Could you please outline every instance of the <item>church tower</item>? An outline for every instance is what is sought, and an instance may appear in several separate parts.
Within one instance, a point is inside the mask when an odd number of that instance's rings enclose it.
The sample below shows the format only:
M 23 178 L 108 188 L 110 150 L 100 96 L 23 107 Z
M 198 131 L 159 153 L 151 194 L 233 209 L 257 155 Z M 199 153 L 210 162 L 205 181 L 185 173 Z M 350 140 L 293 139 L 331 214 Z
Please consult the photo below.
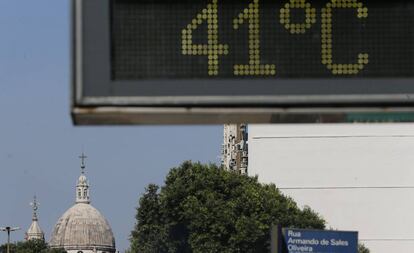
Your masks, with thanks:
M 222 152 L 222 166 L 227 170 L 236 172 L 242 174 L 248 174 L 248 141 L 247 124 L 225 124 L 224 127 L 223 141 Z
M 87 157 L 82 153 L 81 157 L 80 155 L 81 161 L 81 174 L 77 182 L 76 191 L 76 203 L 84 203 L 89 204 L 90 202 L 89 189 L 89 184 L 85 175 L 85 160 Z
M 40 227 L 39 223 L 38 222 L 38 217 L 37 213 L 38 209 L 38 204 L 36 196 L 34 196 L 34 199 L 31 205 L 33 209 L 32 223 L 27 232 L 26 233 L 26 240 L 44 240 L 44 234 Z

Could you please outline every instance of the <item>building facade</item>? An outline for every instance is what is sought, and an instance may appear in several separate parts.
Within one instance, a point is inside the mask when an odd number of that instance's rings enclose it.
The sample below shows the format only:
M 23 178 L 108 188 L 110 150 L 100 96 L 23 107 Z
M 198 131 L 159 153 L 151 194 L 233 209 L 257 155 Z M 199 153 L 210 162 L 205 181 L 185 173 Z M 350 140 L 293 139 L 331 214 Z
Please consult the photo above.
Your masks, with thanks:
M 249 175 L 258 177 L 261 183 L 274 183 L 284 194 L 293 198 L 301 207 L 309 206 L 320 214 L 327 222 L 326 227 L 340 230 L 359 231 L 359 238 L 373 253 L 383 253 L 394 252 L 409 253 L 414 252 L 414 240 L 410 240 L 414 234 L 414 217 L 412 213 L 414 207 L 413 180 L 414 172 L 413 168 L 414 128 L 409 124 L 375 124 L 371 125 L 359 124 L 305 124 L 303 125 L 249 125 Z
M 236 172 L 242 174 L 248 174 L 248 141 L 247 124 L 225 124 L 224 127 L 222 151 L 222 166 L 227 170 Z

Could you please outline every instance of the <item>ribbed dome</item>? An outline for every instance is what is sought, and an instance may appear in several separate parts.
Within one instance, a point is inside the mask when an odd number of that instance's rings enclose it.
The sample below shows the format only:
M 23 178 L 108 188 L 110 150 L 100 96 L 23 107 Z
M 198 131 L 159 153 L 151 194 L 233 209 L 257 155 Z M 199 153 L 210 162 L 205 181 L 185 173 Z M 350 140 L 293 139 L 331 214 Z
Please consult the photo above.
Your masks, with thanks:
M 106 219 L 101 215 L 99 211 L 89 204 L 85 203 L 78 203 L 66 211 L 58 221 L 51 236 L 50 245 L 53 248 L 64 248 L 67 250 L 73 249 L 80 250 L 97 250 L 102 251 L 115 252 L 115 240 L 110 226 Z

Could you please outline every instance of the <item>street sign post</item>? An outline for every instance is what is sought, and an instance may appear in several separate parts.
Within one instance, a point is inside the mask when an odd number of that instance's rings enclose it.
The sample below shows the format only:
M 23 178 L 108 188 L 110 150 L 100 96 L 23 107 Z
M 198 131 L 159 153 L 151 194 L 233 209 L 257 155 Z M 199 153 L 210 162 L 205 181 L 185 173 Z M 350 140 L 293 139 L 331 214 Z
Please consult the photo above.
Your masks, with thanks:
M 372 121 L 372 114 L 382 114 L 378 121 L 414 121 L 414 2 L 407 0 L 384 1 L 372 0 L 233 0 L 173 0 L 74 0 L 73 25 L 73 99 L 72 113 L 74 124 L 151 124 L 260 123 L 283 122 L 291 123 L 324 122 Z
M 329 253 L 333 252 L 338 253 L 358 253 L 358 232 L 343 231 L 325 230 L 295 229 L 284 228 L 279 232 L 272 232 L 272 242 L 276 236 L 279 243 L 273 243 L 271 251 L 273 253 L 293 253 L 300 252 L 304 253 L 309 252 L 320 252 Z M 278 229 L 275 226 L 274 229 Z

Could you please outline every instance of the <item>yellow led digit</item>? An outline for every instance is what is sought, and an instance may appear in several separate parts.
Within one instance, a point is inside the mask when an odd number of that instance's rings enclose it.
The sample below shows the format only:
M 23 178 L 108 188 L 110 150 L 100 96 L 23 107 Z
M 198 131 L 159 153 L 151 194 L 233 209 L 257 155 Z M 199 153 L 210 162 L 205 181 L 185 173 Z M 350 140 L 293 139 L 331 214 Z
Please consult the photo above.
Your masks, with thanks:
M 352 8 L 357 9 L 357 18 L 368 18 L 368 8 L 364 7 L 362 3 L 358 2 L 358 0 L 331 0 L 331 2 L 327 3 L 326 7 L 322 9 L 322 25 L 321 36 L 322 46 L 321 50 L 322 54 L 322 63 L 335 75 L 349 75 L 358 74 L 369 62 L 369 57 L 368 53 L 359 53 L 357 63 L 351 64 L 340 64 L 334 63 L 333 58 L 333 51 L 332 18 L 333 14 L 332 10 L 335 8 Z
M 311 3 L 306 3 L 306 0 L 290 0 L 290 2 L 285 4 L 284 8 L 280 8 L 280 22 L 290 33 L 295 34 L 305 34 L 306 30 L 311 28 L 316 22 L 316 9 L 311 7 Z M 300 8 L 305 10 L 305 23 L 291 23 L 291 9 L 298 9 Z
M 252 0 L 254 2 L 249 4 L 248 8 L 244 9 L 233 21 L 233 28 L 237 29 L 248 19 L 249 43 L 248 41 L 249 51 L 249 64 L 245 65 L 238 64 L 234 66 L 234 75 L 276 75 L 276 69 L 275 65 L 270 64 L 262 65 L 260 59 L 260 23 L 259 4 L 259 0 Z
M 192 55 L 207 56 L 208 62 L 208 75 L 213 76 L 218 75 L 219 71 L 219 55 L 228 55 L 228 45 L 224 44 L 219 44 L 218 35 L 218 9 L 217 0 L 212 0 L 212 3 L 208 4 L 206 8 L 201 11 L 202 12 L 196 15 L 196 16 L 187 27 L 182 30 L 182 55 Z M 205 21 L 207 22 L 207 31 L 208 35 L 207 40 L 207 44 L 193 44 L 192 35 L 194 30 Z

